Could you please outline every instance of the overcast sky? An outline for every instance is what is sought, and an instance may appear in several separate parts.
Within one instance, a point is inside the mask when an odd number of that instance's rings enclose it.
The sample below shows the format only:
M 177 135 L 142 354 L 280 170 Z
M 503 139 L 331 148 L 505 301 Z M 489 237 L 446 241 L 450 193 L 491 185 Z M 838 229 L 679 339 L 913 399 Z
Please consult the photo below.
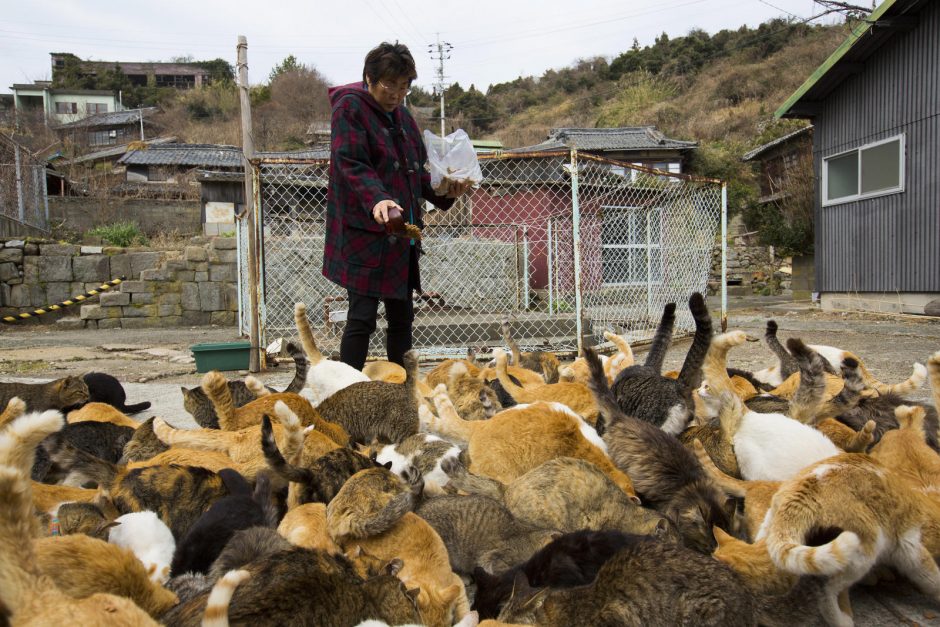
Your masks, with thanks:
M 664 31 L 671 37 L 682 36 L 695 27 L 710 32 L 756 24 L 776 16 L 808 17 L 816 11 L 811 0 L 585 0 L 563 2 L 556 0 L 423 0 L 257 1 L 161 0 L 153 3 L 134 0 L 0 0 L 0 91 L 7 92 L 11 84 L 51 78 L 49 52 L 71 52 L 84 59 L 114 61 L 157 61 L 190 54 L 197 59 L 225 58 L 234 65 L 236 36 L 246 34 L 249 46 L 249 78 L 252 83 L 265 82 L 272 67 L 289 54 L 318 69 L 332 83 L 346 83 L 360 78 L 364 54 L 381 40 L 398 40 L 408 45 L 416 59 L 420 85 L 430 87 L 435 81 L 436 64 L 426 50 L 438 37 L 454 46 L 444 68 L 449 81 L 486 90 L 486 86 L 568 65 L 580 58 L 615 55 L 629 48 L 634 38 L 646 46 Z

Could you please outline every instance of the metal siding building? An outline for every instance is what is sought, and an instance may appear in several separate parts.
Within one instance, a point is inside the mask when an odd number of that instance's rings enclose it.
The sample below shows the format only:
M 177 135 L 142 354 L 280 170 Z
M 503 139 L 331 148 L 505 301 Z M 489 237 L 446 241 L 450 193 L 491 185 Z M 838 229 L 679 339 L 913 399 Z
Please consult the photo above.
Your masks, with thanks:
M 917 0 L 888 0 L 871 15 L 870 22 L 856 29 L 849 38 L 778 111 L 778 116 L 812 118 L 814 126 L 814 167 L 816 179 L 815 234 L 816 285 L 819 292 L 940 293 L 940 2 Z M 898 135 L 903 135 L 902 191 L 823 207 L 823 161 L 830 156 Z

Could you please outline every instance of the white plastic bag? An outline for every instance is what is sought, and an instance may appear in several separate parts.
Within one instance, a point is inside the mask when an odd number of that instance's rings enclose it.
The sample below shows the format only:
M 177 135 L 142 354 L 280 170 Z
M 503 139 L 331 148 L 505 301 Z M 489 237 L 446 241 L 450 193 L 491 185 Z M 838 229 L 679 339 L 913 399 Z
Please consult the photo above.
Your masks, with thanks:
M 465 181 L 469 180 L 474 187 L 478 186 L 483 178 L 477 156 L 469 137 L 464 130 L 460 129 L 442 138 L 427 130 L 424 131 L 424 139 L 427 150 L 431 177 L 431 187 L 440 194 L 446 193 L 448 186 L 449 180 Z

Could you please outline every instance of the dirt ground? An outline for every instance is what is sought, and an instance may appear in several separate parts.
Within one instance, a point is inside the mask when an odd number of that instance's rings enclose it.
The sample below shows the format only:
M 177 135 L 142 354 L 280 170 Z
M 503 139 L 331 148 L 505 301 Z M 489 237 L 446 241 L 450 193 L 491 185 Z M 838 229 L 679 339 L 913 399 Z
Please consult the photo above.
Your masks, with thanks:
M 135 416 L 141 420 L 158 414 L 180 428 L 197 426 L 183 409 L 179 386 L 197 386 L 201 375 L 196 374 L 189 347 L 195 343 L 232 341 L 238 339 L 234 328 L 186 328 L 151 330 L 63 330 L 41 326 L 0 326 L 0 381 L 38 381 L 94 371 L 108 372 L 124 382 L 129 402 L 152 401 L 152 408 Z M 743 330 L 755 337 L 762 337 L 767 319 L 778 320 L 780 338 L 799 337 L 808 343 L 836 346 L 860 355 L 872 373 L 883 382 L 898 382 L 910 377 L 914 361 L 923 362 L 940 347 L 940 319 L 849 313 L 823 313 L 808 303 L 757 297 L 731 300 L 727 328 Z M 856 624 L 866 626 L 930 624 L 940 626 L 940 605 L 913 590 L 905 580 L 879 583 L 876 587 L 857 586 L 852 593 Z M 774 363 L 772 355 L 759 341 L 736 348 L 730 355 L 730 365 L 752 371 Z M 291 363 L 261 374 L 259 378 L 276 387 L 284 387 L 294 374 Z M 667 355 L 666 368 L 679 368 L 689 343 L 688 339 L 676 343 Z M 930 390 L 925 386 L 910 397 L 917 400 L 929 400 Z M 718 304 L 709 299 L 710 310 L 718 312 Z

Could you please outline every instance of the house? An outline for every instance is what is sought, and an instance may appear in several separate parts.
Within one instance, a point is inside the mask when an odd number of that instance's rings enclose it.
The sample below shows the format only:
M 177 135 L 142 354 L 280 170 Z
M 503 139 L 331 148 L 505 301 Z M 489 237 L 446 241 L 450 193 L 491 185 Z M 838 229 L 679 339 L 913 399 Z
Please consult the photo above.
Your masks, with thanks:
M 940 89 L 940 3 L 923 0 L 886 0 L 871 13 L 776 112 L 777 117 L 810 119 L 813 124 L 813 149 L 815 180 L 815 283 L 824 309 L 857 309 L 940 315 L 940 177 L 936 174 L 940 155 L 940 118 L 937 111 Z
M 201 64 L 195 63 L 102 61 L 89 61 L 81 60 L 68 53 L 50 53 L 54 81 L 73 59 L 79 66 L 81 76 L 94 77 L 119 67 L 133 86 L 143 86 L 168 87 L 179 89 L 190 89 L 210 84 L 210 71 Z
M 812 137 L 813 127 L 810 125 L 793 131 L 753 149 L 743 155 L 742 162 L 758 162 L 760 171 L 759 182 L 760 189 L 759 204 L 765 204 L 777 201 L 787 194 L 788 178 L 798 173 L 802 162 L 812 159 Z
M 503 143 L 499 140 L 487 140 L 471 139 L 471 142 L 477 155 L 490 154 L 497 154 L 503 150 Z
M 155 107 L 145 108 L 95 114 L 82 119 L 59 126 L 55 129 L 59 136 L 71 138 L 72 143 L 93 148 L 99 148 L 124 144 L 136 140 L 142 141 L 149 136 L 153 136 L 156 132 L 148 118 L 159 110 Z
M 63 89 L 53 88 L 51 81 L 37 81 L 31 84 L 16 84 L 12 85 L 14 107 L 18 115 L 36 114 L 45 118 L 50 125 L 59 125 L 71 123 L 93 115 L 119 111 L 123 108 L 113 92 L 108 90 L 74 89 Z

